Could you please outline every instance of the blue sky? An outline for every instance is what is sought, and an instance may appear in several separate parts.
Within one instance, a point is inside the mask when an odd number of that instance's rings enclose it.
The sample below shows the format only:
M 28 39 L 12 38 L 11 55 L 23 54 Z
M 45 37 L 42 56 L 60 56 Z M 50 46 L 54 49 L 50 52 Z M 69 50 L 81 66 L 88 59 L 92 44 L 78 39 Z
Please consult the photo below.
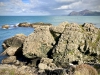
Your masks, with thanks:
M 14 16 L 20 15 L 25 16 L 23 15 L 28 16 L 34 15 L 33 16 L 37 15 L 35 16 L 40 15 L 66 15 L 72 11 L 80 11 L 86 9 L 94 11 L 100 11 L 100 0 L 0 0 L 0 15 L 16 15 Z

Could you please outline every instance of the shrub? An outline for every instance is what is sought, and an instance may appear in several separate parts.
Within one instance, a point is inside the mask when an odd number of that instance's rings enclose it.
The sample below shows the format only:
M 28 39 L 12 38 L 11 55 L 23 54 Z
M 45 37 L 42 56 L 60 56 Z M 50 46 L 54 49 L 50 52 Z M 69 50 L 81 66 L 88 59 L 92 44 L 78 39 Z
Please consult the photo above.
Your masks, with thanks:
M 98 74 L 96 70 L 96 69 L 89 65 L 85 64 L 81 64 L 81 65 L 76 66 L 75 70 L 74 75 L 98 75 Z

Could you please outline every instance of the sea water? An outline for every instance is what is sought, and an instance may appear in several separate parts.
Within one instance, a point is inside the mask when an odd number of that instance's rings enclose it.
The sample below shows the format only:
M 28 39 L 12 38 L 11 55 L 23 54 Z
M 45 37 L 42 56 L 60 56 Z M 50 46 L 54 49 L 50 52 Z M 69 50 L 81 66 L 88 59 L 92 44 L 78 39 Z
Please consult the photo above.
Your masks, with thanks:
M 24 34 L 28 36 L 28 35 L 34 31 L 34 29 L 32 28 L 19 27 L 13 28 L 13 25 L 18 25 L 19 23 L 26 22 L 33 23 L 37 22 L 41 22 L 50 23 L 56 26 L 60 24 L 61 22 L 68 21 L 70 23 L 79 23 L 77 24 L 82 25 L 84 23 L 93 23 L 96 27 L 100 28 L 100 16 L 0 16 L 0 53 L 4 52 L 3 51 L 2 46 L 2 44 L 4 40 L 13 36 L 17 34 L 23 33 Z M 11 26 L 11 28 L 9 29 L 3 29 L 1 28 L 3 24 L 4 25 L 7 24 Z M 0 55 L 0 62 L 5 56 Z

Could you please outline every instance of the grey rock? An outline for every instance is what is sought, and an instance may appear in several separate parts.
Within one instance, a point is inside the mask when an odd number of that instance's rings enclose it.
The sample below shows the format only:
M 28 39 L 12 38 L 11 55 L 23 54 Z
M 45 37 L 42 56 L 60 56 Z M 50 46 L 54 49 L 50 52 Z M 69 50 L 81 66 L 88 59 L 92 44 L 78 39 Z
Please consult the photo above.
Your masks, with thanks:
M 19 52 L 16 50 L 22 50 L 19 48 L 22 48 L 24 40 L 25 40 L 26 36 L 23 34 L 16 34 L 14 37 L 7 39 L 3 42 L 2 46 L 3 46 L 5 50 L 2 54 L 15 55 L 16 52 Z
M 34 33 L 32 33 L 26 38 L 24 43 L 23 46 L 23 55 L 27 57 L 28 58 L 42 57 L 47 57 L 47 54 L 49 50 L 53 47 L 52 44 L 52 43 L 56 42 L 55 41 L 49 30 L 49 26 L 41 26 L 43 27 L 35 28 Z
M 97 62 L 98 59 L 95 59 L 95 55 L 97 58 L 100 54 L 99 55 L 100 51 L 98 50 L 99 48 L 98 44 L 99 45 L 100 36 L 99 38 L 100 34 L 100 30 L 92 25 L 90 24 L 87 25 L 86 23 L 84 26 L 79 25 L 75 23 L 72 23 L 68 25 L 65 28 L 65 29 L 61 35 L 57 42 L 58 42 L 52 52 L 53 52 L 53 56 L 52 56 L 56 64 L 57 65 L 66 66 L 67 63 L 72 63 L 76 61 L 77 62 L 81 63 L 86 62 L 90 62 L 92 61 Z M 90 28 L 90 29 L 88 32 L 86 28 Z
M 53 70 L 57 68 L 57 66 L 53 63 L 53 59 L 46 58 L 42 58 L 38 66 L 39 69 L 42 70 Z

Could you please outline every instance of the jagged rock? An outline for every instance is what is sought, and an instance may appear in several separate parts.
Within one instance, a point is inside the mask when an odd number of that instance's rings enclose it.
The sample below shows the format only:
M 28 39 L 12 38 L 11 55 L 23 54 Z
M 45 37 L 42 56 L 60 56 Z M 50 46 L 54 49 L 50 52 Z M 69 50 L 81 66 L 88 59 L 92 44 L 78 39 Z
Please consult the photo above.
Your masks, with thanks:
M 55 41 L 49 30 L 49 26 L 43 26 L 39 28 L 35 28 L 34 33 L 32 33 L 26 38 L 24 43 L 23 46 L 23 55 L 27 57 L 28 58 L 42 57 L 47 57 L 48 55 L 47 54 L 49 50 L 53 47 L 52 45 Z
M 97 33 L 98 32 L 98 28 L 97 28 L 91 23 L 85 23 L 82 25 L 84 28 L 84 30 L 91 32 Z
M 79 62 L 90 62 L 92 61 L 97 62 L 98 59 L 95 59 L 95 55 L 97 58 L 100 54 L 100 51 L 97 49 L 100 49 L 99 45 L 100 46 L 99 42 L 100 40 L 100 30 L 97 28 L 92 28 L 94 27 L 90 25 L 89 28 L 90 26 L 90 31 L 85 30 L 86 26 L 81 26 L 75 23 L 73 23 L 66 25 L 66 26 L 63 32 L 60 36 L 56 42 L 58 42 L 52 52 L 53 52 L 53 56 L 52 56 L 57 66 L 58 65 L 64 65 L 68 63 Z M 94 29 L 94 31 L 91 31 L 91 29 Z M 94 33 L 95 30 L 98 33 Z
M 4 47 L 5 51 L 4 50 L 3 54 L 14 55 L 15 55 L 15 53 L 21 52 L 19 51 L 23 49 L 20 48 L 22 48 L 24 40 L 25 40 L 26 36 L 23 34 L 19 34 L 15 35 L 15 36 L 4 41 L 2 45 Z
M 19 25 L 17 26 L 22 27 L 30 27 L 30 23 L 24 22 L 23 23 L 19 23 Z
M 11 56 L 9 57 L 8 57 L 4 59 L 3 59 L 1 63 L 6 64 L 13 64 L 17 61 L 15 56 Z
M 61 32 L 62 34 L 65 28 L 69 23 L 68 22 L 64 22 L 62 23 L 57 26 L 52 26 L 50 27 L 50 31 L 54 33 L 59 33 L 60 34 Z
M 16 55 L 15 54 L 19 47 L 9 47 L 3 52 L 7 52 L 5 53 L 10 56 Z
M 7 29 L 11 26 L 7 25 L 3 25 L 2 27 L 3 29 Z
M 49 23 L 37 22 L 38 23 L 33 23 L 32 22 L 31 27 L 35 28 L 43 26 L 51 26 L 53 25 Z
M 57 66 L 53 63 L 53 59 L 46 58 L 42 58 L 38 66 L 40 70 L 53 70 L 57 68 Z

